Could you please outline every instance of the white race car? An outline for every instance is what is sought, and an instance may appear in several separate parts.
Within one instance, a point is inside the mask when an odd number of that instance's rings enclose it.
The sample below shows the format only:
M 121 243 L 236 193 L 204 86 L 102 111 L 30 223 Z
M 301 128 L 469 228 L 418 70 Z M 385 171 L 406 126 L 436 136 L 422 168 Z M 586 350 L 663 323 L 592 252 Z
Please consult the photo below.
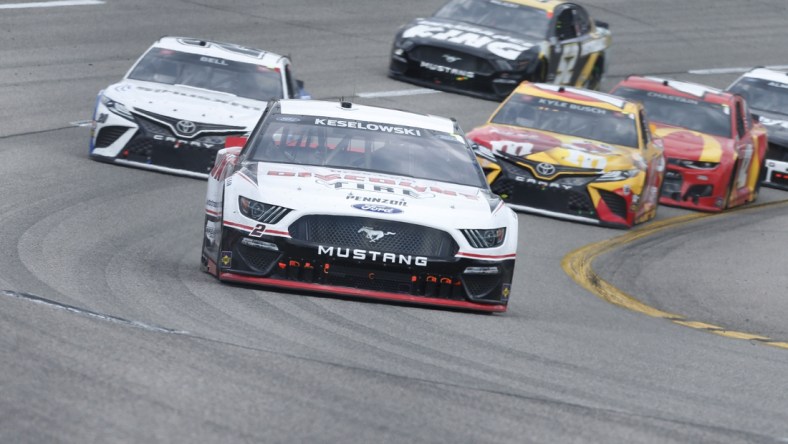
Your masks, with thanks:
M 261 50 L 231 44 L 180 37 L 163 37 L 154 43 L 132 67 L 121 82 L 109 86 L 98 93 L 92 123 L 89 156 L 93 159 L 206 179 L 218 150 L 225 147 L 225 137 L 247 135 L 258 120 L 268 100 L 284 98 L 308 98 L 302 83 L 294 78 L 289 58 Z
M 762 172 L 763 180 L 762 184 L 769 187 L 788 190 L 788 72 L 764 68 L 754 68 L 740 77 L 729 87 L 727 91 L 743 95 L 753 115 L 758 116 L 759 122 L 766 127 L 768 134 L 768 147 Z
M 491 192 L 471 148 L 457 123 L 446 118 L 341 102 L 283 100 L 271 102 L 244 147 L 229 147 L 220 151 L 208 181 L 202 260 L 202 269 L 224 281 L 490 312 L 505 312 L 509 299 L 516 254 L 518 230 L 516 214 Z

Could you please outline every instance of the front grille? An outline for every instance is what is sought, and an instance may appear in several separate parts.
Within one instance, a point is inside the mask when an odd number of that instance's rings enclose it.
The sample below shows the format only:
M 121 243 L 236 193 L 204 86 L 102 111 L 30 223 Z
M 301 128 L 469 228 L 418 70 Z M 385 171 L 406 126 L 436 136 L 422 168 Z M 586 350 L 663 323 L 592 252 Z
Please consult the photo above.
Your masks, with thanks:
M 596 217 L 596 212 L 585 185 L 597 176 L 580 176 L 570 175 L 559 177 L 552 181 L 537 179 L 527 169 L 501 159 L 498 164 L 502 167 L 502 174 L 491 186 L 491 190 L 502 197 L 507 203 L 541 209 L 549 211 L 586 217 Z M 563 167 L 576 173 L 578 169 L 570 167 Z M 594 170 L 582 170 L 586 173 Z
M 683 183 L 683 177 L 681 173 L 673 170 L 668 169 L 665 174 L 662 189 L 662 195 L 673 200 L 680 200 L 680 196 Z
M 138 115 L 136 119 L 140 126 L 145 132 L 147 134 L 151 135 L 174 136 L 173 132 L 171 131 L 169 127 L 153 120 L 143 117 Z
M 252 270 L 259 273 L 266 274 L 270 272 L 271 268 L 275 265 L 281 254 L 280 252 L 261 249 L 248 246 L 239 243 L 236 247 L 237 254 L 244 263 Z
M 313 244 L 366 249 L 375 251 L 445 258 L 453 257 L 458 252 L 458 246 L 452 237 L 447 233 L 437 229 L 401 222 L 359 217 L 308 215 L 300 218 L 288 227 L 291 238 Z
M 599 190 L 600 195 L 602 199 L 606 204 L 611 211 L 612 212 L 623 219 L 627 219 L 627 204 L 625 199 L 619 195 L 615 193 L 603 190 Z
M 770 143 L 768 147 L 766 155 L 766 159 L 780 161 L 788 162 L 788 148 L 783 146 Z
M 185 119 L 158 114 L 148 111 L 137 109 L 135 113 L 136 119 L 147 121 L 142 124 L 148 124 L 155 125 L 150 128 L 156 130 L 155 134 L 171 134 L 175 133 L 174 128 L 177 128 L 177 123 Z M 178 137 L 191 138 L 202 134 L 199 133 L 207 132 L 213 134 L 223 134 L 236 133 L 245 134 L 246 128 L 242 126 L 236 126 L 222 125 L 200 122 L 192 122 L 195 129 L 188 134 L 177 134 Z
M 486 297 L 501 284 L 501 277 L 498 275 L 466 275 L 462 277 L 462 281 L 468 294 L 472 297 L 477 299 Z
M 96 139 L 95 146 L 97 148 L 104 148 L 109 146 L 116 142 L 129 128 L 121 126 L 108 126 L 101 129 L 98 134 Z
M 414 60 L 418 62 L 426 62 L 445 67 L 452 68 L 464 71 L 469 71 L 481 75 L 488 76 L 494 73 L 494 68 L 486 59 L 451 49 L 423 45 L 416 47 L 409 52 L 409 56 Z

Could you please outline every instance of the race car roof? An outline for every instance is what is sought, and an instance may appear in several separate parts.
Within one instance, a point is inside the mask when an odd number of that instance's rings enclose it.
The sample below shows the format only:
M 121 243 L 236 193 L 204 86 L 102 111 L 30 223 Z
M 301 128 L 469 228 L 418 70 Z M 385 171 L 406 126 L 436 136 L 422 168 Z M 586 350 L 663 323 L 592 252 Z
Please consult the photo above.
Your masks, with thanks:
M 428 129 L 453 134 L 455 133 L 456 122 L 448 118 L 432 115 L 421 114 L 392 109 L 362 105 L 348 102 L 288 99 L 279 101 L 282 114 L 303 115 L 332 118 L 343 120 L 355 120 Z
M 788 72 L 775 70 L 767 68 L 756 68 L 744 74 L 742 77 L 755 78 L 768 81 L 772 81 L 785 84 L 788 84 Z
M 246 63 L 261 65 L 271 68 L 279 67 L 283 64 L 285 57 L 281 55 L 255 48 L 244 47 L 236 44 L 204 40 L 188 37 L 166 36 L 156 41 L 152 46 L 156 47 L 198 54 Z
M 624 86 L 637 89 L 643 89 L 660 93 L 689 98 L 698 99 L 706 102 L 724 104 L 730 102 L 734 95 L 719 89 L 705 85 L 691 82 L 686 82 L 650 76 L 629 76 L 617 86 Z
M 634 112 L 638 107 L 636 103 L 617 96 L 590 90 L 565 86 L 559 86 L 550 84 L 532 83 L 526 81 L 521 83 L 514 91 L 513 94 L 523 94 L 546 98 L 551 98 L 563 101 L 616 111 Z

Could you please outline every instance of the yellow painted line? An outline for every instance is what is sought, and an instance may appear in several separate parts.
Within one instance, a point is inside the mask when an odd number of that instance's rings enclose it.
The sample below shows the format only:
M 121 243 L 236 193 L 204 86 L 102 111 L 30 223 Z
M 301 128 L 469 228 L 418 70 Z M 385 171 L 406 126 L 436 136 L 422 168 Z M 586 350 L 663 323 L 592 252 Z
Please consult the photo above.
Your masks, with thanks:
M 659 221 L 655 221 L 627 232 L 626 234 L 585 246 L 568 253 L 562 260 L 562 268 L 576 283 L 605 301 L 627 309 L 654 317 L 667 319 L 679 325 L 709 332 L 733 339 L 748 340 L 779 348 L 788 349 L 788 342 L 781 342 L 759 335 L 749 333 L 733 331 L 726 328 L 695 320 L 689 320 L 684 316 L 659 310 L 642 302 L 635 297 L 617 288 L 597 275 L 592 266 L 595 259 L 626 244 L 654 235 L 668 229 L 680 227 L 704 219 L 720 218 L 736 212 L 764 210 L 763 209 L 788 205 L 788 199 L 764 204 L 752 204 L 719 213 L 694 213 Z

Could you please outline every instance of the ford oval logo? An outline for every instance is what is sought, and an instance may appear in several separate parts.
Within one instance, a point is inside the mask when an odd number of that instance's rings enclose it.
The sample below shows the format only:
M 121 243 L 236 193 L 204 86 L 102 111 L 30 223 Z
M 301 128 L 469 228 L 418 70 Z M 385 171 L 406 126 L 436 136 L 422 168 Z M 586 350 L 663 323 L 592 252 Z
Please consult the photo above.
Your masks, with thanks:
M 365 211 L 376 213 L 393 214 L 402 213 L 401 209 L 396 208 L 383 205 L 373 204 L 365 204 L 360 204 L 351 205 L 353 208 Z

